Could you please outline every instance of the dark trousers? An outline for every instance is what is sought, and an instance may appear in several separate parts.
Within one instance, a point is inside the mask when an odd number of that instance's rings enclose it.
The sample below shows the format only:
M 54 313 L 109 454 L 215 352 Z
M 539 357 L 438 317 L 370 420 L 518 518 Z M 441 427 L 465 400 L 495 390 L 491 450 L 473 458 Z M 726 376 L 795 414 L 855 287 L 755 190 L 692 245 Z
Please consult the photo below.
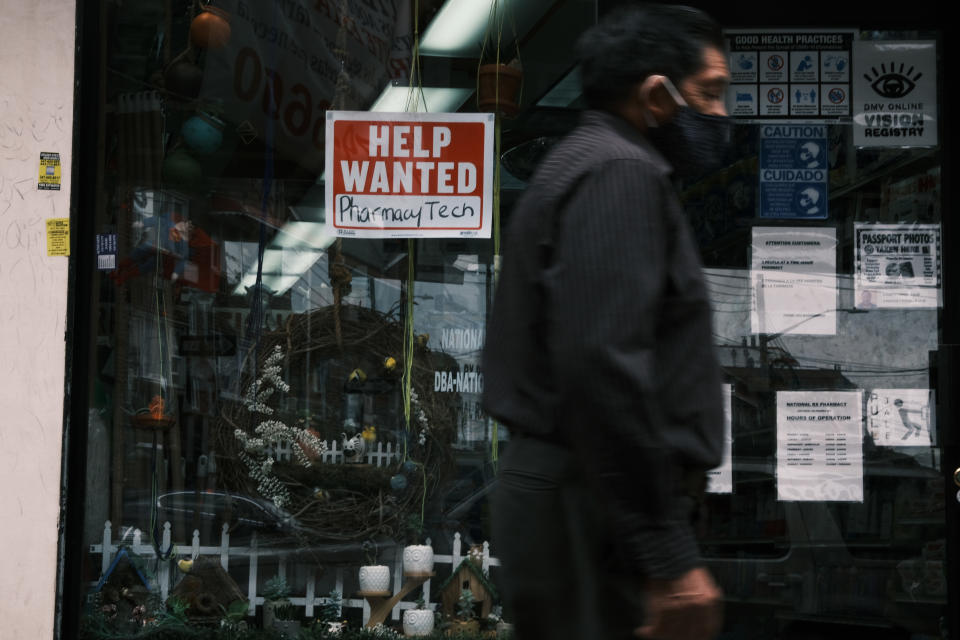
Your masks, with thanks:
M 632 631 L 640 622 L 637 581 L 619 573 L 613 535 L 603 504 L 580 475 L 580 467 L 571 451 L 561 445 L 536 438 L 520 436 L 512 438 L 500 462 L 497 487 L 493 499 L 493 547 L 502 564 L 501 571 L 505 619 L 514 622 L 517 640 L 618 640 L 632 637 Z

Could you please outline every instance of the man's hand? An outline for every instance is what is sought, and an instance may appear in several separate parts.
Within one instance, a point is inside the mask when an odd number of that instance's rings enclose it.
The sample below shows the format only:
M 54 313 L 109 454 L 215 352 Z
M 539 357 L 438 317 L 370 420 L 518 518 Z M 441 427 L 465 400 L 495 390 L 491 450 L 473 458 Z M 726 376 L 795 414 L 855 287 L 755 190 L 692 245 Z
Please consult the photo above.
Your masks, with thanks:
M 634 632 L 636 636 L 653 640 L 708 640 L 717 634 L 722 624 L 722 592 L 705 568 L 695 568 L 678 578 L 671 580 L 650 580 L 645 587 L 645 624 Z

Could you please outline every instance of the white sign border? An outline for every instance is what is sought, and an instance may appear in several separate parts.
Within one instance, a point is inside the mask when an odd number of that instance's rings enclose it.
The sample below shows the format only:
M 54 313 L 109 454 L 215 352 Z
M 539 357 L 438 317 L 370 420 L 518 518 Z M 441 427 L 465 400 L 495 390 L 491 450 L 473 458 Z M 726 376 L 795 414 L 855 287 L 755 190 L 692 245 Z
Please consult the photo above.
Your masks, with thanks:
M 433 238 L 490 238 L 492 233 L 493 199 L 494 113 L 453 113 L 342 111 L 329 110 L 326 115 L 325 169 L 329 173 L 324 181 L 325 228 L 332 237 L 374 239 Z M 334 161 L 334 126 L 336 121 L 417 122 L 431 122 L 480 123 L 484 125 L 483 181 L 481 223 L 479 230 L 431 229 L 396 229 L 372 228 L 365 230 L 339 230 L 334 225 L 333 181 Z

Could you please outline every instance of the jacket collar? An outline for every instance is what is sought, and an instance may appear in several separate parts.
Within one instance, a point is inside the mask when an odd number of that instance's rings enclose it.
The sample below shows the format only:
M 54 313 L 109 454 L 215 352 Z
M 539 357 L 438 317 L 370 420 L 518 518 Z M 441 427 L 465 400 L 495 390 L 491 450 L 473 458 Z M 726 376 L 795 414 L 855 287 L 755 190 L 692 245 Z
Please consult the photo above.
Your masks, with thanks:
M 617 136 L 645 150 L 656 166 L 672 174 L 673 168 L 659 150 L 652 144 L 648 138 L 628 122 L 621 117 L 608 111 L 591 109 L 584 111 L 581 116 L 581 126 L 590 127 L 598 127 L 611 132 Z

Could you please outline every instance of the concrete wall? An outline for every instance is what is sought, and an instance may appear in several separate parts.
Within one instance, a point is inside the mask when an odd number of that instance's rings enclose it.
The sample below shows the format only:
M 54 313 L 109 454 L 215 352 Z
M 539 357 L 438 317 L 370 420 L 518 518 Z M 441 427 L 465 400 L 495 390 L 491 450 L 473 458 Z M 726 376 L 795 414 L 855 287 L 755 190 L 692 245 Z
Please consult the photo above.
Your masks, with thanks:
M 0 600 L 3 612 L 0 639 L 45 639 L 53 636 L 63 416 L 65 339 L 68 257 L 48 256 L 46 220 L 70 216 L 70 173 L 72 149 L 75 21 L 75 0 L 54 0 L 42 2 L 6 1 L 0 14 L 0 523 Z M 59 152 L 62 176 L 60 190 L 38 190 L 40 152 Z

